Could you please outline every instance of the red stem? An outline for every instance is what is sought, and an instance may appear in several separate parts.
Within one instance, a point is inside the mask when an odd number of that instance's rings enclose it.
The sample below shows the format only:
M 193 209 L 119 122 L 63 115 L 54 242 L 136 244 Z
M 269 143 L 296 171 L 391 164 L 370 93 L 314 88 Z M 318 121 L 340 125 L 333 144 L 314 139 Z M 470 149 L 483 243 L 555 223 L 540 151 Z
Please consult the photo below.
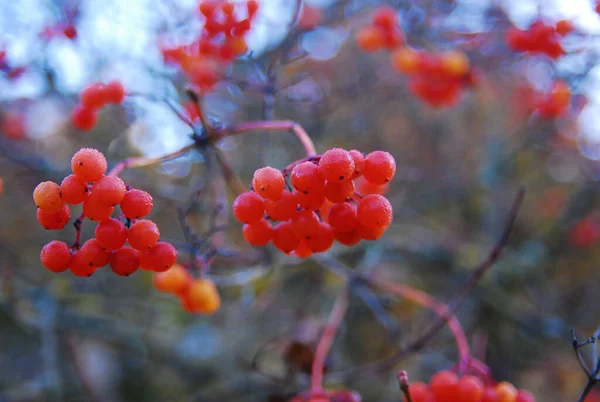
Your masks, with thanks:
M 82 212 L 75 222 L 77 224 L 75 225 L 76 229 L 76 234 L 74 243 L 69 247 L 72 249 L 79 250 L 80 246 L 81 236 L 81 226 L 85 218 L 85 216 Z
M 311 395 L 319 394 L 323 392 L 323 379 L 325 360 L 333 342 L 338 329 L 341 323 L 348 306 L 348 295 L 345 290 L 344 293 L 338 297 L 329 316 L 328 321 L 318 344 L 312 366 L 311 375 Z
M 160 157 L 136 157 L 128 158 L 120 162 L 111 169 L 107 174 L 109 176 L 118 176 L 124 169 L 134 167 L 143 167 L 161 163 L 178 158 L 190 151 L 193 150 L 196 145 L 192 144 L 187 146 L 186 146 L 177 151 Z
M 406 285 L 387 282 L 382 280 L 373 279 L 370 283 L 389 293 L 395 294 L 401 297 L 415 302 L 433 311 L 438 315 L 446 320 L 447 324 L 455 339 L 459 355 L 458 372 L 464 372 L 469 365 L 471 358 L 467 339 L 460 323 L 454 315 L 452 314 L 447 305 L 441 302 L 424 292 Z

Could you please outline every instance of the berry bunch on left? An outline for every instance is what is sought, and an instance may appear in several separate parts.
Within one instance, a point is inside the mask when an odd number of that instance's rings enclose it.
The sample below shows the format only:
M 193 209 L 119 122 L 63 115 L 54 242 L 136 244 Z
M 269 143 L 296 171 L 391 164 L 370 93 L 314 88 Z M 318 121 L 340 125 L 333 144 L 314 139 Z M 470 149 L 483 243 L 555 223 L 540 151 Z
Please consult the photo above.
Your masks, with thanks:
M 145 191 L 129 188 L 119 177 L 106 175 L 107 162 L 103 154 L 96 149 L 84 148 L 77 152 L 71 160 L 72 174 L 64 178 L 60 185 L 50 181 L 40 183 L 33 192 L 33 198 L 37 208 L 37 218 L 42 227 L 48 230 L 61 230 L 70 219 L 70 209 L 68 205 L 82 204 L 82 216 L 76 220 L 75 226 L 78 233 L 76 243 L 69 248 L 65 242 L 53 241 L 44 246 L 40 256 L 42 264 L 48 269 L 54 272 L 61 272 L 69 269 L 75 276 L 90 276 L 99 268 L 109 264 L 113 272 L 119 275 L 126 276 L 135 272 L 138 268 L 158 272 L 166 271 L 176 263 L 177 251 L 169 242 L 159 242 L 160 234 L 157 224 L 147 219 L 141 219 L 150 213 L 153 206 L 152 197 Z M 84 217 L 99 223 L 95 230 L 95 238 L 88 239 L 80 248 L 79 241 L 81 224 Z M 123 216 L 119 218 L 112 218 L 114 208 L 119 205 Z
M 396 164 L 392 155 L 383 151 L 374 151 L 366 156 L 357 150 L 346 151 L 340 148 L 333 148 L 323 154 L 294 163 L 282 171 L 269 167 L 258 169 L 254 174 L 251 190 L 238 196 L 233 204 L 233 213 L 240 222 L 244 223 L 243 236 L 248 243 L 257 246 L 264 246 L 272 241 L 275 247 L 287 254 L 305 258 L 315 253 L 327 251 L 336 240 L 343 245 L 352 246 L 363 240 L 377 240 L 392 223 L 393 213 L 392 206 L 382 194 L 360 194 L 355 191 L 354 180 L 361 177 L 373 184 L 379 186 L 389 183 L 395 174 Z M 288 177 L 294 191 L 285 189 Z M 281 222 L 273 227 L 271 221 Z
M 401 46 L 404 44 L 404 37 L 402 32 L 398 25 L 396 10 L 389 7 L 382 7 L 377 9 L 373 15 L 371 25 L 361 28 L 356 35 L 356 40 L 359 47 L 367 52 L 374 52 L 383 49 L 392 50 Z
M 80 104 L 73 109 L 71 117 L 72 124 L 77 128 L 84 131 L 88 131 L 94 128 L 98 120 L 98 111 L 106 105 L 110 103 L 119 104 L 125 99 L 125 90 L 122 84 L 118 81 L 112 81 L 107 84 L 99 83 L 94 83 L 83 90 L 80 95 Z

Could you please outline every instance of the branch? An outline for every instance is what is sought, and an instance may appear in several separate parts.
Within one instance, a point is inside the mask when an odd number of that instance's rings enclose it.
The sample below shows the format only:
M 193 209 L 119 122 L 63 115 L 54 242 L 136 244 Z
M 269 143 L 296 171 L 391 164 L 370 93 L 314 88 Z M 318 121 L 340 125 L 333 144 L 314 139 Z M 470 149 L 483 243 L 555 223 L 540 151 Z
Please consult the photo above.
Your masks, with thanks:
M 128 168 L 137 167 L 144 167 L 162 163 L 178 158 L 184 155 L 188 152 L 194 149 L 198 145 L 194 144 L 186 146 L 177 151 L 160 157 L 136 157 L 128 158 L 122 161 L 113 167 L 107 174 L 109 176 L 118 176 L 124 169 Z

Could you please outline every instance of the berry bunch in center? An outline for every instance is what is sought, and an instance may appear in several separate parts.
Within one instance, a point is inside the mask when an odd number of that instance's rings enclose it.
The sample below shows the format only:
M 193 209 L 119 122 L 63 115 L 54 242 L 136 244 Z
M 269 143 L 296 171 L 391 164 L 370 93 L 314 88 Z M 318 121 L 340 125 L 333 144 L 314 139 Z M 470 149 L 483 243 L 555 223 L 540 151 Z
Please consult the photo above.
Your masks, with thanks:
M 252 183 L 252 190 L 239 195 L 232 206 L 235 217 L 244 224 L 243 235 L 247 242 L 256 246 L 264 246 L 272 241 L 275 247 L 287 254 L 305 258 L 315 253 L 327 251 L 335 241 L 351 247 L 362 240 L 377 240 L 392 223 L 393 213 L 391 203 L 382 194 L 360 194 L 356 192 L 354 180 L 360 177 L 374 185 L 386 185 L 395 176 L 396 164 L 392 155 L 383 151 L 375 151 L 367 155 L 355 150 L 348 151 L 340 148 L 333 148 L 323 154 L 300 161 L 281 171 L 271 167 L 261 168 L 255 171 Z M 292 190 L 286 189 L 286 179 L 291 184 Z

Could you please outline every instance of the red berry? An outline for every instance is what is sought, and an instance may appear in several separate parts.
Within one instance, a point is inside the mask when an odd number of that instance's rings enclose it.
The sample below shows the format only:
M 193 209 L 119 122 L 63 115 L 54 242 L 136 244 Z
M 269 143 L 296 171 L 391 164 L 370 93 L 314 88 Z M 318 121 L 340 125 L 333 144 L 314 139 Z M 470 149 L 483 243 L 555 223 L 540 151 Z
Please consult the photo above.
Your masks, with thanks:
M 83 131 L 88 131 L 94 128 L 97 123 L 98 119 L 97 110 L 95 109 L 89 108 L 82 105 L 77 105 L 73 110 L 71 115 L 71 119 L 73 126 Z
M 94 183 L 92 191 L 98 198 L 101 203 L 112 206 L 115 206 L 121 203 L 127 192 L 126 184 L 118 176 L 104 176 Z
M 105 94 L 105 88 L 104 84 L 100 83 L 94 83 L 82 90 L 80 97 L 80 101 L 83 106 L 88 109 L 97 109 L 102 108 L 106 104 L 107 100 Z
M 355 37 L 358 47 L 367 52 L 374 52 L 380 49 L 384 46 L 384 38 L 382 32 L 375 27 L 367 26 L 369 27 L 364 27 L 358 31 Z
M 354 163 L 354 170 L 353 177 L 351 178 L 356 178 L 362 176 L 364 170 L 365 164 L 365 157 L 363 153 L 357 150 L 351 150 L 350 149 L 349 154 L 352 158 Z
M 140 264 L 144 269 L 159 272 L 163 272 L 168 270 L 176 263 L 177 257 L 177 251 L 174 246 L 167 242 L 158 242 L 151 248 L 141 254 L 141 260 Z
M 319 167 L 315 164 L 311 162 L 303 162 L 294 166 L 290 175 L 290 181 L 293 187 L 299 192 L 306 194 L 321 190 L 324 186 L 324 181 L 319 174 Z
M 358 224 L 357 208 L 350 203 L 343 203 L 332 206 L 329 212 L 328 219 L 329 224 L 333 227 L 336 232 L 351 232 L 355 230 Z
M 323 252 L 328 250 L 332 245 L 335 239 L 335 233 L 333 228 L 329 225 L 325 223 L 320 222 L 319 227 L 316 233 L 308 238 L 304 239 L 309 249 L 314 252 Z
M 281 198 L 277 201 L 266 200 L 264 203 L 266 214 L 272 219 L 276 221 L 285 221 L 291 219 L 296 213 L 298 208 L 298 204 L 295 195 L 288 190 L 284 190 L 281 194 Z
M 319 225 L 319 221 L 317 215 L 312 211 L 308 210 L 304 210 L 299 212 L 292 218 L 291 222 L 292 228 L 295 234 L 299 237 L 304 238 L 308 238 L 315 235 L 320 229 Z
M 536 400 L 535 396 L 530 392 L 526 390 L 520 389 L 516 398 L 515 402 L 535 402 Z
M 395 174 L 396 170 L 396 162 L 392 155 L 387 152 L 381 151 L 375 151 L 367 155 L 365 162 L 365 166 L 363 174 L 365 179 L 374 184 L 382 185 L 391 181 Z
M 45 268 L 53 272 L 62 272 L 68 269 L 68 266 L 71 255 L 69 248 L 66 243 L 54 240 L 45 245 L 42 249 L 40 255 L 40 259 Z
M 285 181 L 282 173 L 278 170 L 271 167 L 265 167 L 255 171 L 253 178 L 252 185 L 255 192 L 264 198 L 270 200 L 279 200 L 285 187 Z
M 119 104 L 124 100 L 125 94 L 125 90 L 122 84 L 118 81 L 110 81 L 105 87 L 105 95 L 107 102 Z
M 292 253 L 296 256 L 300 258 L 306 258 L 310 257 L 313 253 L 313 252 L 308 246 L 305 240 L 303 238 L 300 243 L 294 250 Z
M 478 378 L 474 376 L 469 375 L 465 375 L 459 379 L 457 389 L 457 399 L 463 402 L 480 402 L 483 397 L 484 389 L 485 387 L 482 381 Z
M 150 194 L 142 190 L 136 189 L 132 189 L 127 192 L 120 203 L 121 210 L 126 217 L 130 219 L 139 219 L 148 215 L 151 211 L 153 207 L 153 200 Z
M 361 238 L 365 240 L 373 241 L 378 239 L 385 233 L 385 228 L 381 227 L 376 227 L 374 228 L 365 226 L 359 223 L 357 227 L 356 231 Z
M 429 402 L 431 398 L 431 393 L 427 385 L 421 382 L 415 382 L 410 384 L 409 391 L 413 402 Z
M 283 222 L 275 226 L 272 240 L 275 247 L 282 251 L 286 253 L 290 253 L 300 245 L 300 238 L 295 233 L 290 222 Z
M 357 213 L 360 224 L 372 228 L 381 228 L 386 229 L 391 224 L 393 217 L 393 209 L 386 197 L 376 194 L 371 194 L 362 198 L 359 203 L 357 209 Z
M 163 272 L 155 273 L 153 277 L 153 282 L 154 286 L 158 291 L 166 293 L 181 294 L 186 291 L 191 282 L 192 278 L 185 268 L 181 264 L 176 264 L 168 270 Z
M 246 192 L 239 195 L 235 200 L 232 207 L 234 215 L 240 222 L 250 224 L 255 223 L 261 220 L 265 213 L 265 208 L 264 201 L 256 192 Z
M 307 194 L 299 192 L 294 192 L 295 197 L 298 203 L 298 206 L 302 209 L 313 210 L 317 210 L 322 207 L 326 200 L 324 189 L 322 189 L 317 191 L 313 191 Z
M 319 173 L 324 180 L 333 181 L 343 181 L 352 179 L 354 172 L 354 168 L 355 168 L 353 159 L 349 153 L 343 149 L 339 148 L 334 148 L 325 152 L 322 156 L 319 162 Z
M 71 160 L 71 167 L 74 174 L 81 180 L 85 182 L 94 182 L 103 177 L 107 169 L 107 162 L 103 154 L 98 150 L 90 148 L 83 148 L 74 155 Z
M 61 210 L 57 212 L 49 213 L 51 212 L 46 212 L 38 208 L 36 215 L 38 221 L 43 228 L 47 230 L 59 230 L 63 228 L 69 222 L 70 216 L 70 210 L 68 205 L 64 204 Z
M 221 303 L 219 294 L 213 282 L 208 279 L 195 279 L 187 288 L 181 299 L 183 308 L 190 313 L 211 314 L 215 313 L 219 308 Z
M 82 212 L 88 219 L 99 222 L 109 219 L 113 212 L 115 208 L 110 205 L 105 204 L 100 201 L 99 196 L 94 193 L 88 193 L 83 203 Z
M 457 375 L 450 371 L 440 371 L 433 376 L 430 381 L 430 388 L 432 393 L 436 400 L 442 401 L 449 400 L 456 400 L 456 396 L 458 381 Z
M 334 181 L 328 181 L 325 183 L 324 194 L 327 199 L 334 203 L 341 203 L 346 201 L 350 199 L 354 194 L 355 190 L 355 186 L 353 180 L 342 181 L 344 182 Z
M 498 395 L 493 387 L 486 387 L 483 394 L 482 401 L 480 402 L 499 402 L 499 398 Z
M 251 17 L 251 18 L 255 15 L 259 8 L 259 4 L 258 0 L 247 0 L 247 9 L 249 17 Z
M 138 220 L 130 227 L 127 233 L 127 239 L 130 245 L 134 248 L 141 251 L 153 247 L 158 241 L 160 237 L 160 233 L 156 224 L 150 220 Z
M 92 275 L 96 271 L 96 267 L 87 259 L 84 253 L 80 250 L 73 253 L 69 261 L 69 268 L 72 274 L 79 277 L 87 277 Z
M 109 252 L 105 249 L 102 246 L 94 237 L 85 242 L 79 251 L 82 255 L 82 257 L 95 267 L 98 268 L 102 267 L 108 264 L 109 260 Z
M 596 219 L 592 217 L 587 217 L 582 219 L 571 228 L 569 235 L 569 241 L 572 246 L 582 248 L 587 248 L 593 246 L 600 238 L 600 225 Z
M 335 232 L 335 239 L 340 243 L 346 246 L 353 246 L 359 243 L 362 238 L 358 230 L 352 230 L 354 231 L 346 232 Z
M 61 183 L 60 187 L 63 201 L 69 204 L 79 204 L 83 202 L 86 196 L 87 191 L 87 187 L 86 182 L 81 181 L 76 175 L 72 174 L 65 177 Z
M 495 390 L 498 397 L 498 402 L 515 402 L 518 394 L 518 390 L 509 382 L 504 381 L 499 383 L 495 386 Z
M 108 250 L 116 250 L 122 247 L 127 242 L 127 229 L 123 223 L 118 220 L 113 218 L 109 218 L 100 222 L 96 227 L 95 232 L 96 238 L 101 245 Z
M 60 185 L 50 181 L 46 181 L 37 185 L 33 192 L 33 199 L 37 207 L 45 212 L 54 213 L 63 209 L 64 203 L 62 197 Z
M 273 230 L 270 222 L 264 219 L 262 219 L 256 223 L 250 224 L 245 224 L 243 227 L 243 235 L 246 241 L 252 245 L 257 246 L 265 246 L 272 238 L 273 234 Z
M 139 268 L 140 264 L 140 252 L 132 247 L 127 246 L 123 246 L 117 250 L 112 252 L 110 256 L 110 262 L 111 270 L 118 275 L 123 276 L 128 276 L 135 272 Z
M 396 28 L 397 21 L 396 10 L 390 7 L 379 7 L 375 12 L 373 16 L 373 25 L 378 28 L 384 31 L 390 31 Z

